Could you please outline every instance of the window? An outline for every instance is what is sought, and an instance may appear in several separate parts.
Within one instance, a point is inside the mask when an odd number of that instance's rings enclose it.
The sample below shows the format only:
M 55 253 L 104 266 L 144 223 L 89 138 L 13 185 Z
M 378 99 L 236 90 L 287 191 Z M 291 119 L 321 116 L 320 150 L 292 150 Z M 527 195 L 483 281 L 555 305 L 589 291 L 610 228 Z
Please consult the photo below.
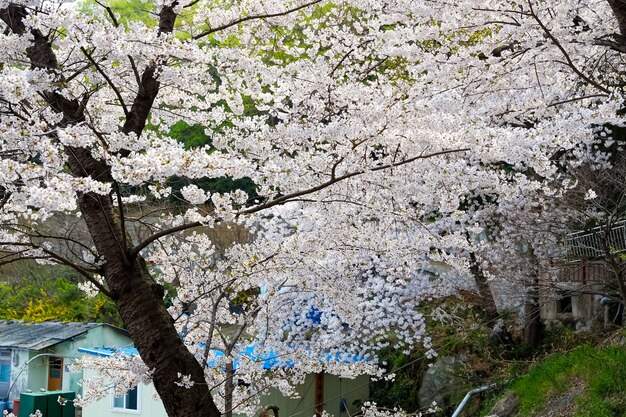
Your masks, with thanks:
M 48 391 L 62 390 L 63 368 L 63 359 L 59 357 L 49 357 L 48 376 Z
M 4 398 L 8 396 L 8 389 L 10 384 L 11 368 L 11 350 L 2 349 L 4 350 L 0 350 L 0 398 Z
M 567 292 L 561 292 L 559 295 L 559 299 L 557 302 L 557 309 L 558 313 L 571 313 L 573 312 L 572 305 L 572 300 L 571 293 Z
M 128 391 L 125 395 L 113 398 L 112 409 L 115 411 L 132 411 L 139 412 L 139 388 L 138 386 Z

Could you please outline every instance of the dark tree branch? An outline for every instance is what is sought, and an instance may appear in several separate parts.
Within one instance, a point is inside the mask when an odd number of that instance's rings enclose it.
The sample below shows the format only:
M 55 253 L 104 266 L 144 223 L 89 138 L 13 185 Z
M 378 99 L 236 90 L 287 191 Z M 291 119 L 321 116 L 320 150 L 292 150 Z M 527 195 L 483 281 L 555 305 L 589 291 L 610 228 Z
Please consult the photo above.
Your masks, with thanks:
M 539 25 L 546 35 L 561 52 L 566 61 L 566 65 L 572 69 L 580 78 L 597 89 L 607 94 L 612 93 L 609 89 L 592 79 L 581 71 L 574 63 L 568 53 L 557 38 L 550 31 L 536 13 L 530 0 L 528 0 L 529 10 L 532 17 Z
M 140 86 L 141 84 L 141 78 L 140 76 L 134 60 L 132 56 L 128 55 L 128 57 L 137 85 Z
M 3 266 L 11 264 L 16 262 L 20 262 L 24 260 L 34 260 L 49 259 L 49 257 L 43 256 L 19 256 L 21 257 L 17 257 L 9 259 L 3 260 L 5 259 L 0 258 L 0 266 Z
M 210 34 L 220 31 L 245 22 L 253 20 L 270 18 L 284 16 L 303 9 L 318 3 L 322 0 L 314 0 L 307 3 L 291 9 L 281 12 L 264 14 L 252 15 L 241 18 L 220 26 L 206 30 L 197 35 L 192 38 L 194 39 L 199 39 Z
M 122 245 L 125 249 L 127 246 L 127 235 L 125 222 L 124 206 L 122 201 L 122 197 L 120 188 L 118 183 L 116 181 L 114 184 L 114 189 L 118 205 L 118 210 L 120 218 L 120 223 L 122 231 Z
M 4 192 L 2 198 L 0 201 L 0 209 L 2 209 L 8 202 L 11 196 L 11 192 L 5 191 Z
M 116 28 L 119 27 L 119 23 L 115 15 L 110 7 L 104 4 L 97 0 L 94 1 L 97 3 L 97 4 L 105 9 L 111 20 Z
M 319 191 L 344 180 L 370 172 L 375 172 L 405 165 L 418 160 L 459 152 L 465 152 L 471 150 L 468 148 L 460 148 L 462 149 L 445 150 L 428 154 L 422 154 L 393 163 L 387 164 L 364 170 L 360 170 L 337 176 L 332 172 L 329 180 L 318 185 L 280 197 L 268 202 L 236 213 L 237 216 L 255 213 L 279 205 L 292 201 L 299 197 Z M 161 230 L 145 239 L 129 251 L 129 258 L 132 259 L 139 255 L 140 251 L 144 249 L 152 243 L 157 240 L 168 235 L 194 228 L 203 226 L 202 222 L 193 222 Z M 332 170 L 336 169 L 336 164 Z M 216 223 L 220 220 L 216 218 Z
M 45 248 L 41 247 L 39 248 L 51 258 L 56 260 L 57 262 L 70 267 L 77 271 L 89 281 L 97 287 L 99 291 L 100 291 L 113 300 L 113 294 L 105 287 L 94 278 L 90 273 L 80 266 L 58 254 L 55 253 Z
M 201 0 L 194 0 L 184 6 L 182 7 L 185 8 L 190 8 L 192 7 L 200 1 Z
M 161 230 L 147 238 L 129 251 L 129 258 L 132 259 L 139 255 L 139 253 L 153 242 L 159 239 L 168 235 L 193 228 L 202 226 L 203 224 L 200 222 L 193 222 Z
M 428 154 L 422 154 L 394 163 L 387 164 L 368 169 L 355 171 L 335 177 L 323 183 L 313 187 L 282 196 L 266 203 L 238 212 L 237 215 L 250 214 L 258 212 L 269 208 L 275 206 L 287 203 L 293 199 L 299 197 L 319 191 L 341 181 L 372 171 L 372 172 L 384 170 L 404 165 L 420 159 L 425 159 L 437 156 L 460 152 L 465 152 L 471 150 L 468 148 L 460 148 L 462 149 L 445 150 Z
M 210 325 L 208 333 L 208 337 L 205 343 L 206 343 L 205 349 L 202 356 L 202 366 L 204 370 L 208 365 L 208 357 L 210 353 L 211 349 L 212 341 L 216 323 L 216 316 L 219 305 L 221 301 L 226 295 L 226 291 L 221 291 L 217 298 L 214 302 L 211 312 L 210 320 Z
M 604 97 L 608 97 L 608 95 L 606 94 L 591 94 L 593 95 L 588 95 L 564 100 L 555 102 L 549 104 L 548 107 L 552 107 L 572 102 L 574 102 L 587 99 Z
M 77 70 L 72 74 L 64 79 L 65 82 L 69 82 L 81 74 L 87 69 L 91 67 L 91 63 L 90 63 L 83 66 Z
M 626 46 L 626 2 L 623 0 L 606 0 L 611 8 L 616 19 L 619 27 L 621 36 L 619 36 L 619 41 L 621 45 Z
M 626 42 L 623 40 L 621 35 L 614 34 L 616 35 L 610 35 L 616 40 L 609 39 L 608 37 L 600 38 L 596 39 L 594 43 L 596 45 L 609 47 L 610 48 L 617 52 L 626 53 Z
M 82 46 L 80 49 L 90 62 L 96 69 L 115 93 L 126 117 L 129 115 L 128 109 L 119 90 L 108 75 L 104 71 L 100 66 L 94 59 L 90 53 Z

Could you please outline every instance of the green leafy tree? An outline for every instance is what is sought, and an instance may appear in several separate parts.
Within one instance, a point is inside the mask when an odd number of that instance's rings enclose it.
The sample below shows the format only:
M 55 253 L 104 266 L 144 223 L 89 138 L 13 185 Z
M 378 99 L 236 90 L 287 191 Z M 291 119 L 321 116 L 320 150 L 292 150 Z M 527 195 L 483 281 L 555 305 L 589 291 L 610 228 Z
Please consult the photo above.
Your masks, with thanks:
M 70 281 L 63 277 L 41 277 L 34 279 L 23 280 L 20 284 L 0 283 L 0 319 L 23 320 L 37 322 L 53 320 L 70 321 L 89 321 L 104 322 L 119 325 L 120 321 L 112 301 L 102 294 L 98 294 L 94 297 L 88 297 L 78 286 L 75 282 Z

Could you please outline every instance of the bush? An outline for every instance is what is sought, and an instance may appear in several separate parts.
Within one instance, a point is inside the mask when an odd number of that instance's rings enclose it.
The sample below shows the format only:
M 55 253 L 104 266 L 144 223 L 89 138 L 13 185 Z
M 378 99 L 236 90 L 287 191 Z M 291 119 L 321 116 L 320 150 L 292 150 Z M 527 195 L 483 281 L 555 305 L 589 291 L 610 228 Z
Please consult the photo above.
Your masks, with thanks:
M 78 288 L 77 283 L 65 277 L 41 278 L 25 279 L 15 284 L 0 283 L 0 318 L 12 320 L 23 320 L 37 322 L 52 320 L 71 321 L 88 321 L 107 322 L 118 326 L 120 322 L 114 303 L 101 293 L 91 298 Z

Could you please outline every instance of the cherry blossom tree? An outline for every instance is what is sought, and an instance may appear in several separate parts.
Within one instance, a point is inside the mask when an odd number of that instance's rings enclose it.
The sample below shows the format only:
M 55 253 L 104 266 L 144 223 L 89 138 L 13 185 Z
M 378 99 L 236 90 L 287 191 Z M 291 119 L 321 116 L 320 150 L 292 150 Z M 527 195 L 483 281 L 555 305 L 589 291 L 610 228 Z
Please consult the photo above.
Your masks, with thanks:
M 618 140 L 602 127 L 621 124 L 623 106 L 622 55 L 626 48 L 621 1 L 574 0 L 563 2 L 438 2 L 353 0 L 325 3 L 318 0 L 234 2 L 201 0 L 145 3 L 158 19 L 151 21 L 123 21 L 105 2 L 87 10 L 67 2 L 0 1 L 3 33 L 0 37 L 1 228 L 2 264 L 29 259 L 71 266 L 114 301 L 143 361 L 137 374 L 148 372 L 170 416 L 220 416 L 211 388 L 218 383 L 204 364 L 216 345 L 231 359 L 246 341 L 299 359 L 311 352 L 367 356 L 391 342 L 402 349 L 420 342 L 430 346 L 417 307 L 421 301 L 456 291 L 467 283 L 461 278 L 481 263 L 477 237 L 497 224 L 521 224 L 522 214 L 546 214 L 545 196 L 557 196 L 572 185 L 562 167 L 592 162 L 602 168 L 610 165 L 608 158 L 591 150 L 598 141 Z M 257 197 L 241 191 L 209 194 L 194 181 L 209 177 L 248 178 L 255 182 Z M 220 225 L 243 227 L 254 237 L 218 252 L 205 233 Z M 211 144 L 188 149 L 171 136 L 172 126 L 180 121 L 205 127 Z M 499 226 L 497 248 L 516 248 L 519 229 Z M 51 231 L 45 224 L 60 216 L 75 216 L 77 226 Z M 307 367 L 280 374 L 276 384 L 320 366 L 320 360 L 306 360 Z M 163 304 L 165 281 L 179 288 L 171 308 Z M 176 175 L 191 181 L 175 194 L 168 180 Z M 257 365 L 239 373 L 263 379 Z M 337 359 L 337 373 L 352 372 Z M 175 209 L 162 203 L 178 197 Z M 541 242 L 541 233 L 523 238 Z M 511 250 L 498 262 L 510 263 Z M 235 334 L 218 327 L 231 324 Z

